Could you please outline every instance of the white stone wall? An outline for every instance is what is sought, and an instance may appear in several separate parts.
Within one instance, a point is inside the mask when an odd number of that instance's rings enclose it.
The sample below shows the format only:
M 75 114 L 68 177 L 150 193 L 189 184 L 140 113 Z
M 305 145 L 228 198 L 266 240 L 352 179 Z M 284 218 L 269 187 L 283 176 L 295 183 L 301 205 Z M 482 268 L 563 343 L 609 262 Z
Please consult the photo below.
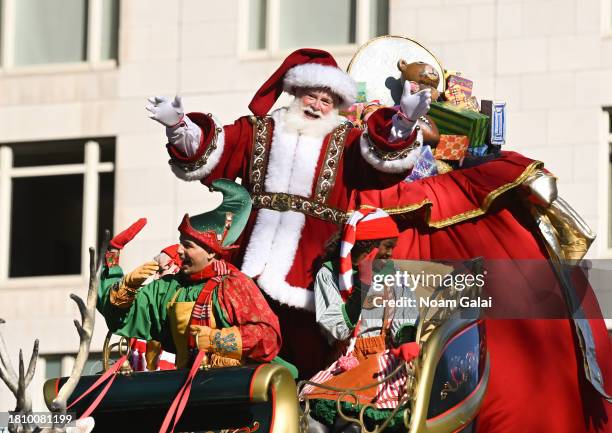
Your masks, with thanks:
M 435 53 L 447 69 L 460 71 L 475 82 L 474 91 L 478 98 L 504 100 L 508 102 L 508 150 L 515 150 L 533 158 L 545 161 L 547 168 L 557 176 L 560 193 L 584 217 L 594 230 L 601 232 L 609 221 L 598 205 L 608 188 L 602 168 L 602 156 L 604 119 L 600 108 L 612 105 L 612 38 L 602 36 L 602 15 L 604 0 L 432 0 L 424 3 L 393 0 L 389 33 L 407 35 L 418 40 Z M 594 258 L 607 256 L 600 238 L 589 255 Z
M 225 123 L 247 113 L 247 105 L 254 91 L 283 60 L 280 55 L 250 61 L 238 55 L 239 0 L 212 1 L 190 0 L 171 2 L 157 0 L 127 0 L 121 2 L 119 64 L 118 68 L 46 71 L 0 75 L 0 142 L 7 143 L 22 141 L 99 136 L 117 137 L 116 170 L 115 230 L 123 228 L 144 215 L 150 223 L 123 253 L 122 264 L 129 270 L 177 239 L 176 226 L 185 212 L 196 213 L 213 207 L 217 200 L 202 186 L 177 181 L 168 169 L 163 127 L 148 119 L 144 106 L 149 95 L 182 93 L 186 111 L 212 111 Z M 475 95 L 509 102 L 509 148 L 546 161 L 548 168 L 559 177 L 561 193 L 596 228 L 608 216 L 601 214 L 596 204 L 604 189 L 595 155 L 601 146 L 601 105 L 612 105 L 612 40 L 600 37 L 601 0 L 432 0 L 425 3 L 405 0 L 391 0 L 390 33 L 413 37 L 431 49 L 447 68 L 460 70 L 475 82 Z M 6 284 L 0 287 L 0 316 L 8 321 L 1 329 L 15 361 L 20 346 L 28 353 L 36 336 L 41 339 L 41 354 L 73 352 L 79 344 L 72 323 L 78 312 L 68 299 L 69 292 L 85 293 L 86 281 L 59 278 Z M 41 361 L 34 384 L 30 387 L 38 407 L 42 409 L 40 391 L 44 365 Z M 94 349 L 100 350 L 105 332 L 104 320 L 98 316 Z M 14 400 L 0 385 L 0 407 L 9 408 Z M 341 66 L 346 66 L 350 58 L 350 50 L 337 54 Z

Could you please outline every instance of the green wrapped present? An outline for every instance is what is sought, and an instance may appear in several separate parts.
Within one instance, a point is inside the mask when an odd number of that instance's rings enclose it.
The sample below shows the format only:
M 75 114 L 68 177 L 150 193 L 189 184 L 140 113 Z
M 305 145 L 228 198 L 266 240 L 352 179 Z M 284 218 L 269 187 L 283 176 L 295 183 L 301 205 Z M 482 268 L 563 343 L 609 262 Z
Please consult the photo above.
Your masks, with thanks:
M 456 107 L 452 104 L 441 102 L 432 102 L 428 115 L 433 119 L 441 134 L 450 135 L 465 135 L 469 137 L 469 148 L 485 146 L 489 120 L 489 117 L 478 112 L 462 108 Z

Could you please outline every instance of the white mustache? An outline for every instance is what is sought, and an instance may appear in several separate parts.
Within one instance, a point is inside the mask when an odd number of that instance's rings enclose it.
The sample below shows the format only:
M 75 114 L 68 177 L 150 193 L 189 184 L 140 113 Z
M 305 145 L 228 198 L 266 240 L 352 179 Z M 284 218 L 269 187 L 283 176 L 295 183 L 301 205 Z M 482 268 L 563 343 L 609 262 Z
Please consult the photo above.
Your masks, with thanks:
M 308 107 L 303 110 L 308 113 L 322 118 L 323 114 L 320 110 L 314 110 Z

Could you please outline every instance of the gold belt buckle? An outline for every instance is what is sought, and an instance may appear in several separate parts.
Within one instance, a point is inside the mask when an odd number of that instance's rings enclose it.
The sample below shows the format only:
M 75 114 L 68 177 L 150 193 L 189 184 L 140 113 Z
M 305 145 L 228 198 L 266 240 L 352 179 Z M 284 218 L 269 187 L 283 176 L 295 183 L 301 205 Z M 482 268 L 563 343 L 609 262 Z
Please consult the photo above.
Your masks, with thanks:
M 291 196 L 286 193 L 274 193 L 272 196 L 271 206 L 274 210 L 281 211 L 281 212 L 290 210 L 291 206 Z

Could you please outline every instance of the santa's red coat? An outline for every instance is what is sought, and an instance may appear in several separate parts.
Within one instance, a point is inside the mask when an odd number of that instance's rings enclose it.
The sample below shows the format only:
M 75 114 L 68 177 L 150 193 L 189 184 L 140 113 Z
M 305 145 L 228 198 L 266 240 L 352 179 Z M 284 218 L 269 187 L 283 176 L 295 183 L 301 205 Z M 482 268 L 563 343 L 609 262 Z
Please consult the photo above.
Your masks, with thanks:
M 240 179 L 253 197 L 260 193 L 285 193 L 305 198 L 338 215 L 343 216 L 355 191 L 388 187 L 402 180 L 408 170 L 407 163 L 400 160 L 391 163 L 377 160 L 374 166 L 370 163 L 374 155 L 363 147 L 361 129 L 347 128 L 343 143 L 333 139 L 333 133 L 318 137 L 310 137 L 287 132 L 282 124 L 281 111 L 272 113 L 266 144 L 259 149 L 253 134 L 254 130 L 253 117 L 242 117 L 232 125 L 225 126 L 216 138 L 217 149 L 209 157 L 206 165 L 197 171 L 197 179 L 207 184 L 218 178 Z M 246 274 L 256 278 L 259 285 L 270 297 L 283 304 L 310 311 L 314 311 L 314 298 L 311 288 L 314 272 L 313 265 L 322 252 L 325 243 L 339 228 L 341 221 L 325 214 L 316 216 L 299 212 L 280 212 L 267 206 L 258 209 L 256 204 L 248 224 L 239 242 L 240 248 L 234 260 Z M 387 149 L 403 150 L 414 141 L 415 133 L 407 139 L 391 143 L 386 140 L 390 132 L 394 110 L 386 109 L 377 111 L 369 120 L 369 135 L 373 142 Z M 172 159 L 183 163 L 196 161 L 204 154 L 214 140 L 214 126 L 219 127 L 210 116 L 195 113 L 188 115 L 203 130 L 203 138 L 197 154 L 188 159 L 171 146 L 167 146 Z M 364 160 L 364 152 L 368 154 L 370 162 Z M 260 155 L 263 162 L 259 166 L 257 160 Z M 181 176 L 180 170 L 174 172 Z
M 391 161 L 381 159 L 371 148 L 371 144 L 387 152 L 406 150 L 416 139 L 416 131 L 404 140 L 388 141 L 392 126 L 392 118 L 397 112 L 392 109 L 380 109 L 369 118 L 367 136 L 361 129 L 345 127 L 345 135 L 341 137 L 342 127 L 320 137 L 311 137 L 289 132 L 284 126 L 284 110 L 272 112 L 267 129 L 259 141 L 254 134 L 257 126 L 255 117 L 241 117 L 232 125 L 221 126 L 212 116 L 199 113 L 190 113 L 188 117 L 202 129 L 202 139 L 196 154 L 190 157 L 181 154 L 175 147 L 168 145 L 174 172 L 184 180 L 200 180 L 205 185 L 219 178 L 242 179 L 242 183 L 250 192 L 255 204 L 246 228 L 237 243 L 240 247 L 232 260 L 245 273 L 254 278 L 261 289 L 272 299 L 271 303 L 279 317 L 282 326 L 284 343 L 281 355 L 297 365 L 302 375 L 311 375 L 327 362 L 325 358 L 327 344 L 315 324 L 314 309 L 313 278 L 326 243 L 337 231 L 356 191 L 384 188 L 402 181 L 409 170 L 409 158 L 403 155 Z M 283 193 L 303 198 L 319 209 L 312 212 L 278 211 L 267 205 L 257 206 L 257 198 L 270 193 Z M 206 165 L 186 169 L 184 165 L 205 159 Z

